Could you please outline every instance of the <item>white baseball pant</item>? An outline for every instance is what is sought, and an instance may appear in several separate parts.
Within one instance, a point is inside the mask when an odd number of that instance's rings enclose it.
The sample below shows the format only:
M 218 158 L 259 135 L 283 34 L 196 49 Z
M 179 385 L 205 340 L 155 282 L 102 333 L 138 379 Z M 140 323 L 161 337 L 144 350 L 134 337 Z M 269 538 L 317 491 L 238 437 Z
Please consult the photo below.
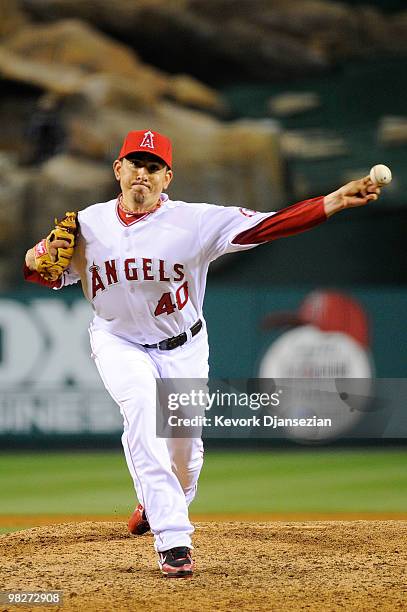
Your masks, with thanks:
M 191 535 L 194 530 L 188 516 L 188 505 L 194 498 L 203 461 L 203 444 L 201 438 L 159 438 L 156 434 L 156 378 L 192 378 L 207 379 L 209 350 L 205 326 L 198 334 L 183 345 L 172 350 L 148 349 L 91 326 L 90 333 L 92 353 L 99 372 L 106 389 L 120 408 L 124 424 L 122 439 L 127 465 L 133 480 L 138 499 L 144 507 L 152 531 L 155 537 L 156 551 L 165 551 L 176 546 L 191 546 Z

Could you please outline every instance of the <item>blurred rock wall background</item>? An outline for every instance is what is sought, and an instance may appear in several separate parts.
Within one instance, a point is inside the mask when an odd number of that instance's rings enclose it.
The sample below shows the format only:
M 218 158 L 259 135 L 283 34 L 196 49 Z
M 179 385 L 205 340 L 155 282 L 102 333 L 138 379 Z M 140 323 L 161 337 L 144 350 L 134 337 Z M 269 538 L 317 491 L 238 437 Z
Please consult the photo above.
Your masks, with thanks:
M 327 159 L 344 154 L 342 139 L 324 128 L 310 133 L 285 128 L 283 118 L 318 111 L 322 102 L 316 91 L 292 92 L 292 83 L 306 76 L 323 78 L 335 72 L 342 63 L 358 58 L 373 62 L 384 55 L 407 55 L 407 9 L 385 14 L 375 7 L 317 0 L 120 0 L 0 0 L 0 77 L 2 85 L 0 147 L 0 288 L 9 288 L 19 280 L 22 253 L 48 231 L 54 217 L 112 197 L 118 192 L 110 166 L 128 129 L 152 128 L 163 132 L 173 139 L 175 151 L 175 177 L 170 194 L 179 199 L 241 205 L 260 210 L 275 210 L 287 204 L 287 197 L 314 189 L 312 182 L 293 189 L 290 183 L 289 162 L 291 158 Z M 235 82 L 278 83 L 288 90 L 270 99 L 266 114 L 257 118 L 238 118 L 220 89 Z M 388 117 L 382 128 L 400 140 L 404 147 L 406 130 L 401 117 Z

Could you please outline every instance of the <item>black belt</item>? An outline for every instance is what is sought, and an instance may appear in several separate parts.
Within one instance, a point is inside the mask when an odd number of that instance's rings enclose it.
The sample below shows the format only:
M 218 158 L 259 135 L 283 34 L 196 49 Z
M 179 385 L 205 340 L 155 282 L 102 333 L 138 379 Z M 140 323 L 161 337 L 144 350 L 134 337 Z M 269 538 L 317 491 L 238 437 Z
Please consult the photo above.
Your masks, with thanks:
M 188 338 L 186 332 L 180 333 L 180 335 L 166 339 L 154 344 L 145 344 L 141 346 L 148 348 L 158 348 L 161 350 L 171 350 L 176 348 L 186 343 Z M 201 331 L 203 325 L 202 320 L 199 319 L 190 329 L 191 335 L 193 337 Z

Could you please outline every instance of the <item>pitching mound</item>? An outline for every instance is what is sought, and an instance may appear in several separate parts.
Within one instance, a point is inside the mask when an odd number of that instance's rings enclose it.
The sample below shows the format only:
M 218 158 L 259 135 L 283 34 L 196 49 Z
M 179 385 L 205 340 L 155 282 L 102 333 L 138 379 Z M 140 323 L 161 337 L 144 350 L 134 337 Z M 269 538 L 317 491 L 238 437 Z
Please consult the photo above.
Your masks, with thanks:
M 241 611 L 304 610 L 327 612 L 332 610 L 383 611 L 402 610 L 407 604 L 407 521 L 334 521 L 336 522 L 198 523 L 194 540 L 195 547 L 196 573 L 192 579 L 172 580 L 160 578 L 151 534 L 138 537 L 128 536 L 125 523 L 111 522 L 70 523 L 36 528 L 0 536 L 0 549 L 2 554 L 1 589 L 16 590 L 62 590 L 64 594 L 64 607 L 51 609 L 105 612 L 135 610 Z M 14 608 L 3 606 L 2 610 L 39 610 L 45 608 Z

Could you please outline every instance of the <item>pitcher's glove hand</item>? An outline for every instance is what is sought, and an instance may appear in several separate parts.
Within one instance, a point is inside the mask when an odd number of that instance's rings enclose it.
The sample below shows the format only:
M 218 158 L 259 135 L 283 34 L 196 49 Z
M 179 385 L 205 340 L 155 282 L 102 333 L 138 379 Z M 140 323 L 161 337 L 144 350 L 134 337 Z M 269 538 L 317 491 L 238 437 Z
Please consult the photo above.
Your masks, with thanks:
M 55 220 L 55 227 L 46 238 L 42 240 L 34 247 L 35 263 L 37 272 L 45 279 L 50 281 L 54 281 L 60 278 L 65 270 L 69 267 L 74 251 L 76 237 L 78 229 L 77 217 L 77 213 L 73 212 L 67 212 L 61 221 Z

